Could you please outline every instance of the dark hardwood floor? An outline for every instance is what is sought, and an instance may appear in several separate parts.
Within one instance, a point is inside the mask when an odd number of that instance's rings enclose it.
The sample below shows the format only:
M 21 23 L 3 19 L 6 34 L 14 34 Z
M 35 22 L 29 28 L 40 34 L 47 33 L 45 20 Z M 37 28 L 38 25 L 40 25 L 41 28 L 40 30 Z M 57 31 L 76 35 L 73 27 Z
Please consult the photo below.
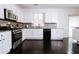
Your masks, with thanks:
M 52 41 L 48 43 L 46 42 L 41 41 L 43 40 L 26 40 L 21 44 L 13 51 L 12 51 L 8 54 L 67 54 L 68 52 L 68 47 L 69 47 L 68 43 L 68 39 L 64 39 L 61 41 Z M 77 44 L 73 43 L 72 45 L 72 49 L 71 49 L 73 53 L 74 54 L 78 54 L 79 52 L 79 46 Z

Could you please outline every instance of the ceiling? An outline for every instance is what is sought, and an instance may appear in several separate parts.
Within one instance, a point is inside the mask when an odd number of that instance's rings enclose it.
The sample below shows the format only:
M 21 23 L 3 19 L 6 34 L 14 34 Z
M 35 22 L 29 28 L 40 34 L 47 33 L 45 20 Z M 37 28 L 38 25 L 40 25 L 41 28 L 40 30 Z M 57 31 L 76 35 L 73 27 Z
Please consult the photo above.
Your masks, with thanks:
M 79 8 L 79 4 L 18 4 L 19 7 L 26 9 L 29 8 L 27 9 L 32 8 Z

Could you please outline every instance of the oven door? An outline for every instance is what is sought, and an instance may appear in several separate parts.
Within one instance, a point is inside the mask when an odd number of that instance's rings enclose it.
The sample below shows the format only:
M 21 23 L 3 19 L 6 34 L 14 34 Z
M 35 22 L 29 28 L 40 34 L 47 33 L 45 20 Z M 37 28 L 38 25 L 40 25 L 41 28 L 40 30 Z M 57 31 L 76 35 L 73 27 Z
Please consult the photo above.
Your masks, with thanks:
M 17 33 L 13 34 L 12 39 L 13 42 L 15 42 L 20 39 L 22 38 L 22 32 Z

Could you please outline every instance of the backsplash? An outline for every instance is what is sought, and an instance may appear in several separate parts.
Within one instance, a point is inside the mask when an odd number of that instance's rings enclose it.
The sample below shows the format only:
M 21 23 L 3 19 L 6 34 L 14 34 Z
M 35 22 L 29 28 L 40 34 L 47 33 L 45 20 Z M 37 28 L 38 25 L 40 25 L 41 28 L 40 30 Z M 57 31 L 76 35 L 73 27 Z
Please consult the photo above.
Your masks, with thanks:
M 57 24 L 55 23 L 45 23 L 44 26 L 44 28 L 57 28 Z
M 27 28 L 27 24 L 23 23 L 16 22 L 6 21 L 0 20 L 0 29 L 4 29 L 3 28 L 7 29 L 11 29 L 22 28 Z

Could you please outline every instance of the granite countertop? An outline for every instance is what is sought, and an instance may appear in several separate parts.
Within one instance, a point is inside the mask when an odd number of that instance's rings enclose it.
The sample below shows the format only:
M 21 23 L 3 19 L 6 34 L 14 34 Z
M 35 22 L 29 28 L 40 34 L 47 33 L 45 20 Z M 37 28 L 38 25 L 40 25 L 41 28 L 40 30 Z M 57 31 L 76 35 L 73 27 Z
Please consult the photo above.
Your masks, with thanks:
M 9 31 L 19 29 L 65 29 L 63 28 L 55 28 L 43 27 L 34 27 L 22 28 L 11 28 L 13 29 L 9 28 L 1 28 L 0 26 L 0 31 Z
M 12 30 L 0 30 L 0 32 L 10 31 Z
M 1 33 L 3 31 L 10 31 L 18 29 L 23 29 L 21 28 L 0 28 Z
M 51 28 L 39 27 L 30 27 L 25 29 L 65 29 L 63 28 Z

